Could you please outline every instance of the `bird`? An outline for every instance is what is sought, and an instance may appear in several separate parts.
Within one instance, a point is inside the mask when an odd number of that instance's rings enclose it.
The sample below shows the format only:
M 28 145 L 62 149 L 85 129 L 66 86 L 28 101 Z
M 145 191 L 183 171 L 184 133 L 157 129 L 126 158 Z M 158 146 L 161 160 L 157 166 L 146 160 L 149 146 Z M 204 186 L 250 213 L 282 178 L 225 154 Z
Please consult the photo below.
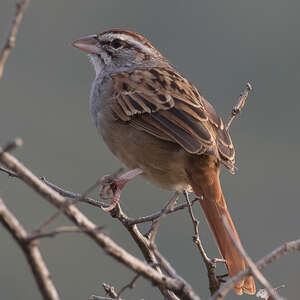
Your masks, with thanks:
M 219 178 L 222 164 L 231 172 L 235 172 L 235 150 L 228 131 L 214 108 L 186 78 L 182 76 L 154 46 L 142 35 L 126 29 L 111 29 L 100 33 L 86 36 L 73 42 L 73 46 L 87 53 L 96 73 L 90 93 L 90 108 L 92 119 L 100 135 L 110 150 L 130 171 L 122 175 L 115 181 L 117 188 L 111 208 L 119 201 L 121 190 L 128 181 L 139 175 L 163 189 L 180 192 L 191 190 L 199 197 L 199 201 L 222 256 L 226 261 L 229 276 L 233 277 L 247 268 L 247 264 L 235 246 L 230 235 L 226 229 L 222 218 L 226 219 L 237 243 L 242 244 L 226 205 Z M 253 276 L 249 276 L 235 283 L 235 294 L 255 294 L 256 289 Z

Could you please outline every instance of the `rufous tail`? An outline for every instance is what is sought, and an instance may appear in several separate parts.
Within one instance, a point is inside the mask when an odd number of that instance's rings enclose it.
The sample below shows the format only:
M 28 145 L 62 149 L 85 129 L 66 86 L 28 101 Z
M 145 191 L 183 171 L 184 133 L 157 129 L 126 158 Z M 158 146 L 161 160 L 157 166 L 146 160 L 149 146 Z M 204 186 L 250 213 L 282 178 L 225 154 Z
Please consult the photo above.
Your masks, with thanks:
M 241 271 L 246 269 L 246 263 L 236 248 L 232 240 L 223 223 L 222 216 L 225 216 L 231 228 L 237 242 L 241 244 L 240 239 L 234 225 L 226 204 L 221 188 L 219 177 L 219 169 L 215 167 L 200 167 L 195 165 L 191 166 L 188 171 L 191 186 L 196 195 L 200 197 L 203 196 L 200 202 L 208 223 L 213 233 L 219 249 L 223 257 L 226 261 L 228 271 L 230 278 L 236 275 Z M 253 277 L 250 276 L 238 282 L 235 286 L 235 291 L 238 295 L 242 295 L 244 293 L 251 294 L 255 294 L 256 290 L 255 283 Z

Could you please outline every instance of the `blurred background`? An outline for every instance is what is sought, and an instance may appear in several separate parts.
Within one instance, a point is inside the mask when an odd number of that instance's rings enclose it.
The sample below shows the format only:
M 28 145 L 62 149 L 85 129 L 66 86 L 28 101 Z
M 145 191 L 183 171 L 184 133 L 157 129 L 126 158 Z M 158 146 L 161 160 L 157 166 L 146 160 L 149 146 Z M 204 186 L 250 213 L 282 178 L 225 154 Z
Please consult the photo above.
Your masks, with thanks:
M 224 169 L 222 173 L 223 190 L 244 245 L 250 255 L 256 260 L 284 242 L 299 238 L 300 225 L 299 176 L 299 109 L 300 59 L 299 18 L 300 1 L 287 0 L 217 1 L 187 1 L 173 0 L 157 1 L 91 0 L 85 1 L 66 0 L 62 1 L 31 1 L 18 34 L 16 47 L 7 61 L 3 78 L 0 82 L 0 145 L 17 136 L 24 138 L 24 146 L 14 154 L 37 174 L 74 192 L 83 192 L 101 176 L 116 170 L 120 165 L 97 136 L 89 115 L 88 98 L 94 72 L 85 55 L 71 46 L 72 41 L 84 35 L 96 33 L 112 28 L 127 28 L 143 34 L 165 55 L 174 66 L 199 88 L 200 92 L 214 105 L 221 116 L 227 120 L 231 110 L 247 81 L 251 82 L 254 88 L 244 109 L 232 125 L 231 134 L 236 147 L 238 172 L 234 177 Z M 41 249 L 62 299 L 87 299 L 92 294 L 105 295 L 100 283 L 107 282 L 119 289 L 132 279 L 133 273 L 106 255 L 90 240 L 79 234 L 65 234 L 52 239 L 42 239 Z M 159 248 L 181 275 L 190 283 L 203 299 L 209 298 L 206 270 L 198 252 L 192 242 L 192 225 L 187 212 L 179 212 L 163 220 L 157 240 Z M 41 299 L 29 268 L 21 251 L 9 234 L 0 225 L 0 299 Z M 18 180 L 0 173 L 0 196 L 28 230 L 34 230 L 55 211 L 51 206 Z M 159 210 L 171 196 L 170 192 L 162 191 L 138 178 L 126 187 L 122 195 L 122 208 L 132 217 L 146 215 Z M 262 271 L 275 287 L 284 284 L 288 286 L 280 294 L 289 299 L 299 299 L 300 263 L 299 254 L 289 254 Z M 97 224 L 104 225 L 107 233 L 128 251 L 141 257 L 133 241 L 119 223 L 101 210 L 81 204 L 80 209 Z M 15 9 L 15 1 L 2 0 L 0 6 L 0 41 L 3 46 Z M 124 294 L 125 299 L 162 299 L 161 295 L 145 280 L 139 279 L 135 289 Z M 210 256 L 218 256 L 218 252 L 198 205 L 195 212 L 200 219 L 201 238 Z M 61 215 L 52 227 L 67 223 Z M 239 299 L 232 293 L 226 299 Z M 143 224 L 142 231 L 149 227 Z M 225 271 L 219 266 L 220 273 Z

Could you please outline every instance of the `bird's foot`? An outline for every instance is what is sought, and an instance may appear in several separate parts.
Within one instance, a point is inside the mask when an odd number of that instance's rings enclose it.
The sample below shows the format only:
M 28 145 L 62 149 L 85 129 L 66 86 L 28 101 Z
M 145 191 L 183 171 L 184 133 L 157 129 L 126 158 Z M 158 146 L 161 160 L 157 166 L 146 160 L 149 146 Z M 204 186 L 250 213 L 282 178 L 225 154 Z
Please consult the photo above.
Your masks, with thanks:
M 128 182 L 137 176 L 143 173 L 143 169 L 137 168 L 132 170 L 131 170 L 120 176 L 108 175 L 103 176 L 100 181 L 101 182 L 101 186 L 99 192 L 99 194 L 100 198 L 105 199 L 112 199 L 111 204 L 107 207 L 105 207 L 101 208 L 105 211 L 111 211 L 117 204 L 119 202 L 122 189 L 124 188 L 127 182 Z

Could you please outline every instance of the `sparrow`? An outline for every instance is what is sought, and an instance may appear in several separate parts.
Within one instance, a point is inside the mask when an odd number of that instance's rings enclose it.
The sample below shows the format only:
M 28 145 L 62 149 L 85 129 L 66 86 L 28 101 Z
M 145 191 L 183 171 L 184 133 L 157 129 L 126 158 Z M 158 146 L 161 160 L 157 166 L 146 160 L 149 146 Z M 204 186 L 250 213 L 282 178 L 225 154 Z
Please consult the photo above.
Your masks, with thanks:
M 111 209 L 119 199 L 121 190 L 128 181 L 140 174 L 149 181 L 163 189 L 174 191 L 184 191 L 192 189 L 197 196 L 220 251 L 226 262 L 229 276 L 233 277 L 247 268 L 246 262 L 236 248 L 223 222 L 222 217 L 227 219 L 237 243 L 241 242 L 227 207 L 221 188 L 219 176 L 222 164 L 234 173 L 235 153 L 231 138 L 222 121 L 211 104 L 205 99 L 193 85 L 170 65 L 167 60 L 146 38 L 129 30 L 113 29 L 98 34 L 86 36 L 74 42 L 74 46 L 87 53 L 96 73 L 90 93 L 90 109 L 93 121 L 99 133 L 111 151 L 131 171 L 119 177 L 116 182 L 117 188 Z M 254 295 L 256 290 L 253 277 L 249 276 L 236 283 L 235 292 L 239 295 L 245 293 Z

